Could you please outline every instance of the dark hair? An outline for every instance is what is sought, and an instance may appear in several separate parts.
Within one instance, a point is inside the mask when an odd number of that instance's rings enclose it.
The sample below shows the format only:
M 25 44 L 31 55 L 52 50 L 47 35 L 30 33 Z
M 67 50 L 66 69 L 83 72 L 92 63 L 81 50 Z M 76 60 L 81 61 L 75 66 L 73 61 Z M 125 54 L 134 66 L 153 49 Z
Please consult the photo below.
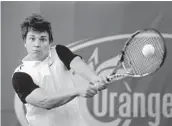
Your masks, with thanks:
M 51 23 L 50 22 L 45 20 L 41 15 L 37 14 L 33 14 L 33 15 L 28 17 L 22 22 L 21 26 L 22 36 L 23 40 L 25 40 L 28 32 L 29 32 L 29 30 L 37 31 L 41 32 L 45 32 L 46 30 L 47 34 L 48 32 L 49 38 L 50 43 L 53 42 L 53 38 L 52 33 Z

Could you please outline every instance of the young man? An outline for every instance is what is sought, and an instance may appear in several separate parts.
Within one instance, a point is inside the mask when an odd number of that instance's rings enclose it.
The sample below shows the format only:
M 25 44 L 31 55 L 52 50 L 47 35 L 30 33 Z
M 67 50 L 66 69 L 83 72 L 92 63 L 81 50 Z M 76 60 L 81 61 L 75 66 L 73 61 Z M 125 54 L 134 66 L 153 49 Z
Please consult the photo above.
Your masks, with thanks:
M 18 95 L 21 101 L 25 104 L 26 108 L 26 117 L 28 122 L 30 126 L 86 126 L 86 124 L 81 116 L 79 112 L 78 105 L 76 97 L 82 97 L 89 98 L 94 96 L 97 92 L 97 90 L 101 90 L 105 88 L 105 84 L 106 85 L 102 79 L 96 75 L 94 71 L 84 62 L 80 56 L 73 53 L 66 47 L 62 45 L 57 45 L 54 47 L 50 47 L 52 46 L 53 38 L 51 28 L 51 24 L 47 21 L 41 16 L 36 14 L 34 14 L 26 19 L 21 25 L 22 36 L 28 55 L 22 60 L 23 64 L 18 67 L 13 74 L 12 79 L 13 88 Z M 76 88 L 71 78 L 70 79 L 71 69 L 74 73 L 79 74 L 89 81 L 90 85 L 86 88 Z M 97 86 L 93 86 L 96 84 Z

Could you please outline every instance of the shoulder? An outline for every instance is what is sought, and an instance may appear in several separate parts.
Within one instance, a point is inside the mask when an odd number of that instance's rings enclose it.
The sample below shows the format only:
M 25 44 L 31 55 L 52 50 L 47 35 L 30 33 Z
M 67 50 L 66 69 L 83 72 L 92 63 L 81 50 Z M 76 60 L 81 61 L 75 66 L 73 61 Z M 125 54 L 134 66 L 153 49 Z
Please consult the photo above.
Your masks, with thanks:
M 55 44 L 55 48 L 58 48 L 56 49 L 61 48 L 67 48 L 67 46 L 61 44 L 57 44 L 56 46 Z
M 28 75 L 26 76 L 30 76 L 27 72 L 23 71 L 24 64 L 22 64 L 18 66 L 14 71 L 12 75 L 12 79 L 17 78 L 15 77 L 19 78 L 17 77 L 22 77 Z
M 25 64 L 21 64 L 17 67 L 16 68 L 13 73 L 12 75 L 17 72 L 21 72 L 24 65 Z
M 57 45 L 51 47 L 52 51 L 53 50 L 64 48 L 69 48 L 66 46 L 61 44 L 57 44 Z
M 67 56 L 71 54 L 73 54 L 70 49 L 66 46 L 64 45 L 58 44 L 56 45 L 50 48 L 52 49 L 50 49 L 51 55 L 52 57 L 57 56 L 61 59 L 61 57 Z
M 50 50 L 51 53 L 56 53 L 57 55 L 57 51 L 61 50 L 62 48 L 62 50 L 66 48 L 67 48 L 67 47 L 63 45 L 58 44 L 56 45 L 51 47 Z
M 18 75 L 18 73 L 22 74 L 26 74 L 33 77 L 36 73 L 36 71 L 33 71 L 35 70 L 30 67 L 29 68 L 23 64 L 20 65 L 16 68 L 12 74 L 12 79 L 14 75 Z
M 59 44 L 55 46 L 55 48 L 56 52 L 63 51 L 70 50 L 67 46 Z

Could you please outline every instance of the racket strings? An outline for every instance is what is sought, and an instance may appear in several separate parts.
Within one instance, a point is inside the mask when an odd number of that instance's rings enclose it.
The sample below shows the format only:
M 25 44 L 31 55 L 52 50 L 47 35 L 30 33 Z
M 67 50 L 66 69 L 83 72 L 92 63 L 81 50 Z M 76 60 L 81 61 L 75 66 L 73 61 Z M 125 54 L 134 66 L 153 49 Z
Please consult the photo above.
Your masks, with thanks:
M 156 56 L 158 56 L 157 53 L 159 51 L 156 51 L 155 51 L 154 55 L 150 57 L 149 56 L 147 57 L 146 58 L 141 51 L 140 54 L 141 52 L 141 57 L 142 59 L 140 61 L 141 63 L 137 65 L 143 64 L 145 66 L 143 67 L 139 66 L 141 67 L 138 69 L 140 73 L 141 75 L 141 73 L 145 73 L 151 71 L 153 71 L 153 68 L 154 70 L 157 64 L 153 64 L 156 63 L 160 62 L 157 60 L 160 59 Z M 153 46 L 155 49 L 156 50 L 157 48 L 157 46 L 156 48 L 153 42 L 155 41 L 151 40 L 148 39 L 147 41 L 150 41 Z M 150 44 L 149 42 L 148 44 Z
M 164 45 L 163 40 L 159 34 L 150 32 L 151 33 L 145 32 L 147 33 L 142 33 L 138 34 L 130 41 L 125 50 L 124 63 L 124 65 L 127 69 L 127 67 L 132 68 L 133 72 L 133 74 L 141 75 L 153 72 L 159 67 L 162 62 L 164 54 Z M 154 54 L 151 56 L 144 56 L 142 52 L 143 47 L 147 44 L 151 44 L 154 48 Z
M 138 74 L 142 72 L 142 69 L 146 68 L 145 67 L 145 66 L 143 67 L 142 65 L 142 68 L 139 67 L 138 62 L 133 62 L 138 60 L 138 57 L 143 56 L 141 55 L 139 50 L 143 50 L 141 49 L 143 45 L 147 39 L 142 37 L 143 38 L 135 38 L 131 41 L 134 41 L 130 43 L 132 45 L 128 46 L 129 50 L 128 48 L 127 53 L 126 57 L 127 55 L 127 60 L 131 62 L 129 63 L 130 67 L 132 67 L 134 74 Z M 144 64 L 143 60 L 139 60 L 140 63 L 144 65 Z M 139 44 L 136 44 L 137 43 Z
M 162 61 L 158 60 L 163 58 L 159 58 L 160 54 L 160 52 L 158 55 L 159 50 L 158 52 L 157 49 L 158 51 L 160 46 L 155 45 L 159 43 L 154 44 L 156 43 L 153 43 L 156 41 L 154 40 L 147 40 L 150 41 L 154 48 L 155 48 L 155 52 L 154 55 L 149 57 L 150 56 L 146 57 L 143 55 L 141 55 L 143 60 L 140 61 L 143 61 L 144 65 L 145 66 L 140 68 L 142 68 L 140 71 L 140 73 L 144 73 L 147 72 L 152 71 L 157 67 L 159 67 L 156 65 L 160 64 L 160 62 Z

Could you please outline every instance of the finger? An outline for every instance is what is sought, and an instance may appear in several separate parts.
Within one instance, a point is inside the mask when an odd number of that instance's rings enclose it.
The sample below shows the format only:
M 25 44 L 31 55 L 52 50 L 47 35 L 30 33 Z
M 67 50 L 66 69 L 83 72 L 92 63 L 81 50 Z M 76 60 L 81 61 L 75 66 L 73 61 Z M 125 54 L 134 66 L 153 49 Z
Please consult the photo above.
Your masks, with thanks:
M 97 90 L 99 91 L 103 90 L 107 88 L 108 87 L 104 85 L 102 86 Z
M 89 89 L 87 92 L 93 95 L 97 93 L 97 90 L 93 89 Z
M 94 87 L 96 86 L 90 86 L 87 91 L 89 91 L 87 92 L 93 95 L 97 94 L 97 88 Z
M 96 95 L 89 92 L 87 92 L 86 95 L 87 98 L 94 97 L 92 96 Z
M 98 83 L 93 84 L 95 85 L 90 85 L 89 88 L 96 91 L 97 90 L 96 86 L 97 88 Z
M 97 89 L 106 88 L 104 87 L 108 84 L 104 82 L 100 82 L 102 83 L 97 83 L 96 88 Z

